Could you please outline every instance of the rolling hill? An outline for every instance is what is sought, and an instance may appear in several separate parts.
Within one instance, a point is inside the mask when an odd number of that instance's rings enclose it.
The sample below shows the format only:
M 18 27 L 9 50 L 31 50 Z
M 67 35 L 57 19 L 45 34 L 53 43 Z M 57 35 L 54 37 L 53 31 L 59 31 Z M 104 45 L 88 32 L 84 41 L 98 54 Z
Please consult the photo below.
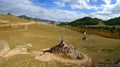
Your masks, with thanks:
M 5 24 L 14 23 L 27 22 L 29 21 L 25 19 L 21 19 L 13 15 L 10 15 L 0 14 L 0 24 Z
M 92 25 L 98 25 L 100 21 L 101 23 L 102 20 L 101 19 L 88 17 L 83 17 L 85 18 L 78 19 L 73 21 L 69 23 L 68 24 L 68 25 L 75 26 L 79 26 Z
M 44 19 L 37 18 L 29 17 L 25 15 L 21 15 L 17 17 L 19 18 L 29 20 L 33 21 L 31 20 L 35 21 L 48 22 L 57 22 L 55 21 Z
M 103 37 L 95 35 L 89 34 L 86 35 L 88 39 L 89 40 L 82 40 L 82 39 L 85 35 L 81 33 L 65 28 L 64 28 L 57 26 L 45 24 L 37 23 L 35 24 L 29 25 L 27 29 L 22 28 L 17 28 L 4 30 L 0 30 L 0 40 L 5 41 L 7 42 L 11 50 L 17 47 L 22 46 L 29 44 L 33 45 L 31 46 L 33 47 L 26 47 L 29 54 L 18 54 L 8 58 L 4 58 L 0 57 L 0 67 L 10 67 L 8 66 L 17 67 L 28 67 L 26 66 L 33 67 L 33 66 L 37 67 L 41 66 L 42 67 L 71 67 L 75 66 L 78 67 L 77 65 L 68 63 L 62 63 L 57 61 L 49 62 L 44 62 L 36 60 L 32 54 L 30 53 L 34 51 L 39 51 L 43 49 L 49 48 L 58 44 L 59 44 L 60 41 L 62 36 L 64 37 L 66 43 L 74 45 L 77 49 L 86 54 L 96 62 L 100 62 L 109 61 L 113 62 L 119 59 L 120 59 L 119 54 L 120 56 L 120 41 L 119 39 L 115 39 Z M 9 19 L 10 16 L 8 16 L 5 15 L 6 18 L 1 18 L 0 19 L 0 20 L 11 21 L 11 22 L 14 20 Z M 10 17 L 16 20 L 15 21 L 22 21 L 15 17 Z M 7 16 L 9 18 L 7 20 Z M 25 51 L 24 49 L 23 51 Z

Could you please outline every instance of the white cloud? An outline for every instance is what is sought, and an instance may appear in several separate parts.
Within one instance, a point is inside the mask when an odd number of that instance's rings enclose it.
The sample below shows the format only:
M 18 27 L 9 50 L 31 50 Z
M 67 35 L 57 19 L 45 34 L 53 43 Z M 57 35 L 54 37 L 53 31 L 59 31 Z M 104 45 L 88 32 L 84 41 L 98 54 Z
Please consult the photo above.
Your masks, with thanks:
M 105 11 L 97 11 L 99 12 L 92 13 L 91 16 L 94 17 L 99 18 L 104 20 L 109 19 L 110 19 L 112 15 L 111 16 L 111 12 Z
M 64 7 L 66 3 L 67 5 L 69 2 L 69 6 L 73 9 L 95 9 L 96 11 L 97 7 L 95 6 L 93 6 L 89 4 L 89 3 L 91 0 L 64 0 L 60 0 L 58 4 L 58 1 L 57 3 L 60 7 L 60 3 L 62 6 L 64 3 Z M 92 1 L 96 1 L 98 0 L 93 0 Z
M 116 0 L 116 3 L 115 4 L 111 4 L 111 0 L 103 0 L 105 4 L 101 4 L 99 7 L 99 9 L 102 9 L 100 10 L 99 10 L 96 12 L 90 14 L 90 16 L 95 17 L 106 20 L 112 18 L 120 16 L 120 0 Z
M 93 1 L 93 0 L 61 0 L 53 3 L 55 4 L 62 7 L 66 7 L 66 3 L 68 5 L 69 3 L 69 6 L 73 9 L 88 9 L 86 10 L 92 9 L 97 10 L 97 11 L 93 13 L 85 14 L 84 12 L 78 13 L 75 11 L 68 10 L 64 10 L 56 8 L 47 8 L 33 4 L 30 0 L 18 0 L 20 1 L 16 0 L 0 0 L 0 13 L 8 13 L 6 12 L 10 11 L 15 14 L 17 15 L 21 15 L 24 14 L 29 16 L 36 17 L 43 19 L 47 19 L 59 21 L 70 21 L 83 17 L 88 16 L 95 17 L 103 19 L 109 19 L 115 17 L 120 16 L 120 0 L 117 0 L 115 4 L 111 4 L 111 0 L 104 0 L 105 4 L 103 4 L 99 6 L 93 6 L 88 3 L 91 1 Z M 99 0 L 95 0 L 94 1 L 98 1 Z
M 36 17 L 44 19 L 48 19 L 58 21 L 71 21 L 81 17 L 83 17 L 87 15 L 83 13 L 77 13 L 73 11 L 66 10 L 56 9 L 51 8 L 51 9 L 46 8 L 39 6 L 34 5 L 31 1 L 27 0 L 19 0 L 21 1 L 13 0 L 9 0 L 11 1 L 5 0 L 0 0 L 0 2 L 3 4 L 0 4 L 0 8 L 3 8 L 4 6 L 4 9 L 8 9 L 3 11 L 7 13 L 9 11 L 10 11 L 15 14 L 17 15 L 21 15 L 24 14 L 29 16 Z
M 120 3 L 120 0 L 117 0 L 115 4 L 111 4 L 112 1 L 110 0 L 103 0 L 105 4 L 101 4 L 100 6 L 94 6 L 90 4 L 90 1 L 96 2 L 99 0 L 63 0 L 59 2 L 63 2 L 66 3 L 64 4 L 69 3 L 70 7 L 73 9 L 86 9 L 91 10 L 89 9 L 98 10 L 96 12 L 88 14 L 90 15 L 88 16 L 95 17 L 106 20 L 107 19 L 109 19 L 115 17 L 120 16 L 120 5 L 119 7 Z M 84 16 L 86 16 L 85 14 Z
M 107 4 L 111 4 L 111 0 L 102 0 L 106 3 L 105 4 L 109 5 Z
M 51 12 L 53 12 L 55 14 L 51 16 L 55 18 L 53 19 L 58 19 L 56 20 L 62 19 L 64 21 L 71 21 L 82 17 L 87 16 L 87 14 L 81 13 L 78 14 L 78 13 L 66 10 L 53 10 L 55 11 L 51 10 Z M 57 16 L 59 17 L 56 17 Z
M 120 14 L 120 2 L 119 4 L 117 3 L 111 10 L 112 13 L 115 14 Z
M 90 8 L 87 3 L 89 1 L 81 0 L 77 0 L 75 3 L 71 4 L 71 6 L 74 10 L 75 8 L 84 9 L 82 8 L 90 9 Z
M 115 4 L 111 4 L 111 0 L 106 1 L 108 0 L 104 0 L 105 2 L 105 4 L 101 5 L 101 9 L 103 9 L 101 11 L 97 11 L 97 12 L 91 14 L 91 16 L 92 16 L 106 20 L 112 18 L 120 16 L 120 0 L 117 0 Z
M 65 7 L 65 4 L 61 2 L 52 2 L 58 6 L 63 7 Z
M 120 4 L 120 0 L 116 0 L 116 3 L 119 4 Z
M 104 12 L 101 11 L 100 12 L 92 13 L 91 15 L 92 17 L 96 17 L 101 19 L 106 20 L 120 16 L 120 13 L 116 14 L 111 12 L 106 12 L 102 11 Z

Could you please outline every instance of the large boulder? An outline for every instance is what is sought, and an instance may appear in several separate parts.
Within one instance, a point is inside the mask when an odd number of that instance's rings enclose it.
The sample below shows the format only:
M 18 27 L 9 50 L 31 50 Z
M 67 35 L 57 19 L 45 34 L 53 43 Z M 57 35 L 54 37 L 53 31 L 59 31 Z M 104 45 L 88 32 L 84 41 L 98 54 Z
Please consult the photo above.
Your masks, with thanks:
M 0 57 L 4 55 L 4 54 L 10 50 L 8 43 L 6 41 L 0 40 Z

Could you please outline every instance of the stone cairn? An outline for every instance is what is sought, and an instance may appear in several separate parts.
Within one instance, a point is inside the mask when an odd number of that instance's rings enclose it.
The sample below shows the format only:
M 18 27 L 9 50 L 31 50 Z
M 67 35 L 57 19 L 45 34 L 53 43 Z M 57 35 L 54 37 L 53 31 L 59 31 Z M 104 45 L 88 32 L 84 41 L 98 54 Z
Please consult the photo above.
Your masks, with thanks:
M 48 51 L 55 54 L 62 56 L 67 57 L 71 59 L 81 59 L 82 57 L 82 56 L 79 51 L 80 50 L 77 50 L 74 46 L 70 45 L 66 45 L 63 38 L 62 37 L 60 44 L 57 45 L 48 50 L 46 51 Z
M 85 30 L 83 30 L 84 38 L 83 36 L 82 40 L 87 40 L 87 35 L 86 37 L 87 34 Z

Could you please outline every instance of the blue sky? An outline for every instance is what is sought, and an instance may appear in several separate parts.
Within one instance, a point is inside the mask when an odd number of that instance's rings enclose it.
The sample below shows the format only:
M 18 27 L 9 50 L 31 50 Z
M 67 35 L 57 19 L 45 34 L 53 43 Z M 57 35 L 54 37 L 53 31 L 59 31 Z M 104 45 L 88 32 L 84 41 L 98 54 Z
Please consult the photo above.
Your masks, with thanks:
M 0 0 L 0 11 L 1 15 L 3 12 L 4 14 L 10 11 L 12 13 L 16 15 L 26 15 L 32 17 L 36 17 L 38 18 L 51 20 L 58 21 L 72 21 L 76 19 L 81 18 L 86 16 L 99 18 L 104 20 L 108 20 L 108 19 L 120 16 L 120 0 Z

